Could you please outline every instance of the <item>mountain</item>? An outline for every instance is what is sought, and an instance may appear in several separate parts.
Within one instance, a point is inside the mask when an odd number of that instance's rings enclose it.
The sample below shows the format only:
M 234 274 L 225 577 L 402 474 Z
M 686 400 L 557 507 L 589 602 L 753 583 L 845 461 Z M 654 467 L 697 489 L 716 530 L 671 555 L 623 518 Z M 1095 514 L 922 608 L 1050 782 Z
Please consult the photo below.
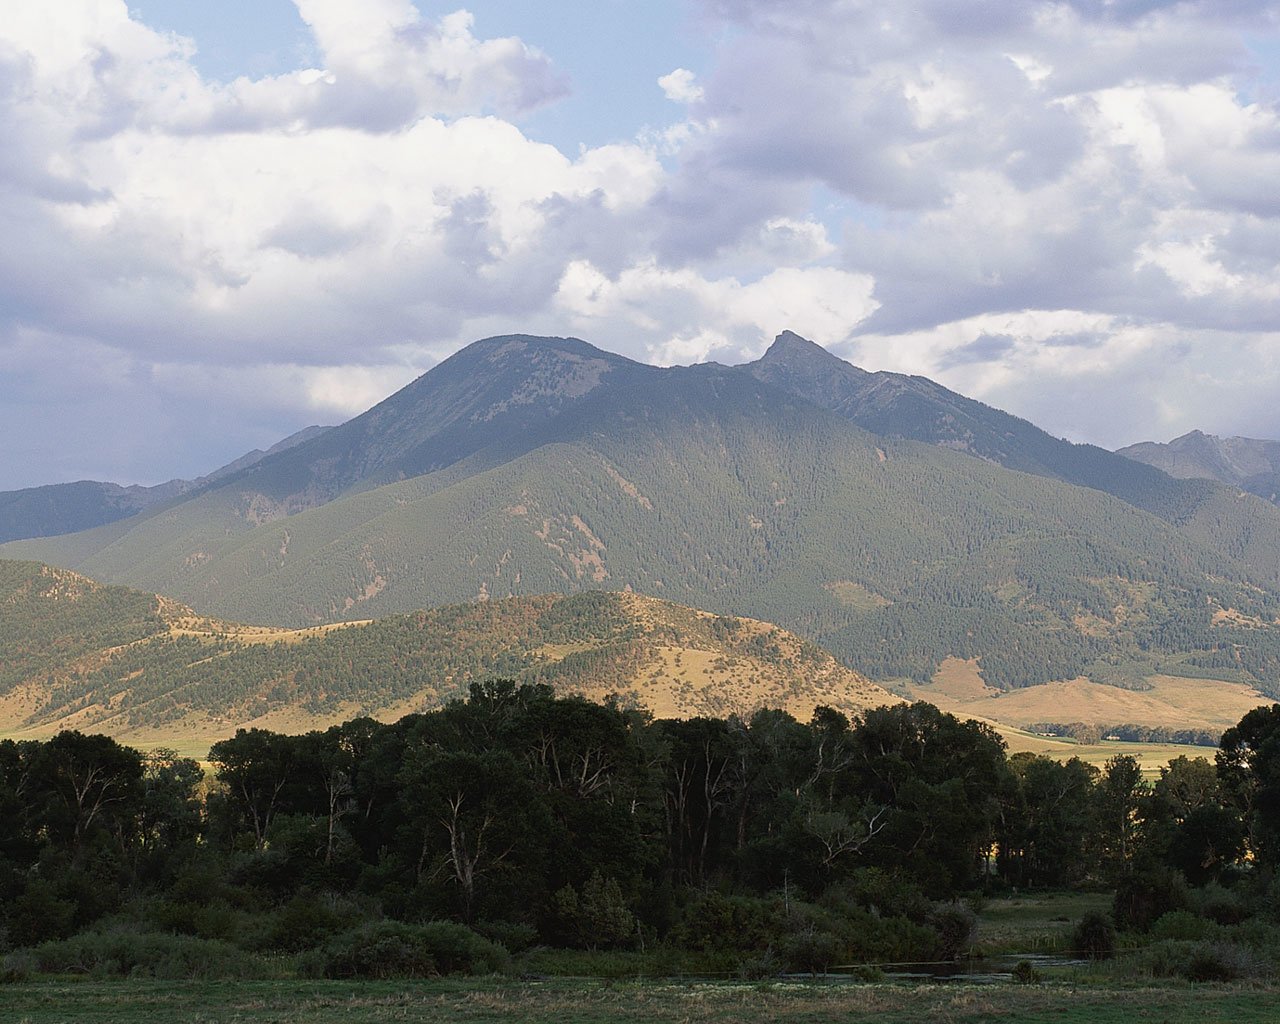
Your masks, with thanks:
M 1209 473 L 1168 473 L 1166 465 L 1141 457 L 1135 466 L 1131 452 L 1113 453 L 1093 445 L 1076 444 L 1054 437 L 1027 421 L 951 391 L 926 378 L 882 371 L 871 373 L 854 366 L 790 331 L 780 334 L 761 359 L 742 367 L 757 378 L 810 400 L 881 436 L 913 439 L 963 452 L 1008 468 L 1102 491 L 1171 523 L 1199 543 L 1246 562 L 1267 585 L 1280 583 L 1280 516 L 1261 504 L 1240 503 L 1237 492 L 1242 483 Z M 1212 480 L 1232 484 L 1233 488 L 1216 487 Z
M 73 573 L 34 563 L 0 562 L 0 732 L 41 735 L 68 727 L 198 748 L 248 724 L 300 732 L 367 714 L 388 720 L 465 695 L 468 684 L 504 676 L 602 700 L 612 694 L 665 716 L 749 714 L 760 707 L 783 707 L 806 721 L 820 702 L 852 713 L 901 700 L 835 661 L 829 653 L 767 622 L 715 615 L 636 594 L 592 592 L 570 596 L 542 595 L 436 609 L 374 621 L 286 632 L 205 619 L 175 602 L 123 588 L 106 587 Z
M 872 434 L 845 416 L 799 395 L 744 370 L 714 365 L 662 368 L 638 364 L 576 340 L 517 337 L 477 341 L 362 416 L 168 505 L 87 533 L 4 545 L 3 556 L 36 559 L 179 599 L 205 615 L 298 628 L 486 598 L 622 588 L 723 614 L 765 619 L 823 644 L 846 665 L 877 678 L 929 682 L 946 659 L 977 660 L 984 682 L 1002 690 L 1077 677 L 1141 688 L 1152 675 L 1210 676 L 1273 689 L 1280 678 L 1280 513 L 1259 499 L 1200 481 L 1214 496 L 1183 520 L 1162 518 L 1108 493 L 919 441 Z M 1154 470 L 1102 452 L 1118 464 L 1183 487 Z
M 130 517 L 150 507 L 168 502 L 229 476 L 272 454 L 286 450 L 322 434 L 329 427 L 311 426 L 291 435 L 265 451 L 256 449 L 205 476 L 192 480 L 175 479 L 151 487 L 137 485 L 123 486 L 111 482 L 83 481 L 0 492 L 0 541 L 56 536 L 83 531 Z
M 1211 480 L 1251 492 L 1273 503 L 1280 503 L 1280 441 L 1236 437 L 1224 438 L 1193 431 L 1166 444 L 1143 442 L 1120 449 L 1117 454 L 1157 468 L 1174 478 Z

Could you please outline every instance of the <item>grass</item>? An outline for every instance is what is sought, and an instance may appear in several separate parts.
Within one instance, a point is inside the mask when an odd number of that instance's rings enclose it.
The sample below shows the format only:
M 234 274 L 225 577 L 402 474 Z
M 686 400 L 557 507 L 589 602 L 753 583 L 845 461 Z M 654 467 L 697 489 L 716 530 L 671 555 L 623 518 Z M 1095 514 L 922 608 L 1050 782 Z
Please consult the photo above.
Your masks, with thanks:
M 857 1024 L 908 1024 L 941 1021 L 951 1024 L 988 1024 L 997 1020 L 1033 1024 L 1126 1024 L 1139 1020 L 1172 1024 L 1269 1024 L 1274 1021 L 1280 989 L 1204 986 L 1126 988 L 1064 985 L 1024 986 L 914 986 L 805 983 L 537 982 L 480 979 L 413 983 L 273 982 L 231 983 L 190 983 L 55 981 L 9 985 L 0 991 L 5 1020 L 14 1024 L 314 1024 L 376 1024 L 399 1021 L 437 1021 L 464 1024 L 517 1021 L 554 1024 L 714 1022 L 718 1024 L 758 1024 L 763 1021 L 811 1024 L 833 1020 Z
M 980 913 L 975 949 L 985 955 L 1058 952 L 1066 949 L 1072 927 L 1086 914 L 1092 912 L 1109 913 L 1113 897 L 1108 893 L 1048 892 L 988 900 Z

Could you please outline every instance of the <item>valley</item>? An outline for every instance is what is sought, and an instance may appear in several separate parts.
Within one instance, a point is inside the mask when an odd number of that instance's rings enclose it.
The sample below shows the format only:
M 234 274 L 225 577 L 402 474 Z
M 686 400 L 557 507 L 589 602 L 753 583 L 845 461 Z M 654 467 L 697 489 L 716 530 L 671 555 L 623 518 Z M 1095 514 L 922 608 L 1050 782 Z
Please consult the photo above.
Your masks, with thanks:
M 984 950 L 977 916 L 991 889 L 1014 897 L 991 916 L 1003 931 L 1028 921 L 1019 890 L 1070 890 L 1051 923 L 1035 916 L 1036 940 L 1070 958 L 1117 959 L 1100 976 L 1272 981 L 1253 951 L 1276 948 L 1243 896 L 1248 858 L 1276 862 L 1266 761 L 1280 687 L 1280 508 L 1211 479 L 1181 480 L 1100 449 L 1072 445 L 922 379 L 864 373 L 787 333 L 754 365 L 649 368 L 571 339 L 505 337 L 476 342 L 360 417 L 260 454 L 93 529 L 0 545 L 0 802 L 16 829 L 0 842 L 0 883 L 17 895 L 0 910 L 17 952 L 3 962 L 14 980 L 73 972 L 301 982 L 479 973 L 773 975 L 838 969 L 872 981 L 890 964 L 952 959 Z M 1037 981 L 1031 962 L 1009 969 Z

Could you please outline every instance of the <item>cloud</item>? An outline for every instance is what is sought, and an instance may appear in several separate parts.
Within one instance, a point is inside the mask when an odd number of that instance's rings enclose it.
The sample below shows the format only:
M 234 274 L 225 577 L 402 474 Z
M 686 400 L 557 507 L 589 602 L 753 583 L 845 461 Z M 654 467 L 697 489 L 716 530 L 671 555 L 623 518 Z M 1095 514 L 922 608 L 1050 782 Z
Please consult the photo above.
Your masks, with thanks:
M 660 77 L 657 81 L 665 96 L 674 102 L 685 104 L 695 103 L 703 98 L 705 92 L 696 82 L 696 75 L 691 71 L 684 68 L 677 68 L 668 74 Z
M 559 285 L 556 301 L 577 327 L 589 327 L 608 338 L 638 331 L 653 338 L 646 350 L 651 361 L 663 364 L 706 359 L 719 350 L 742 355 L 762 347 L 762 341 L 790 328 L 825 343 L 845 339 L 876 307 L 872 279 L 831 268 L 782 268 L 747 284 L 732 277 L 709 279 L 691 270 L 667 270 L 654 263 L 631 267 L 612 279 L 584 260 L 568 265 Z
M 791 327 L 866 365 L 925 373 L 1077 437 L 1120 443 L 1167 428 L 1280 434 L 1269 400 L 1280 386 L 1274 348 L 1280 313 L 1280 108 L 1256 44 L 1280 36 L 1276 5 L 1260 0 L 1091 0 L 889 3 L 885 0 L 688 0 L 707 47 L 698 75 L 681 66 L 657 81 L 674 106 L 669 124 L 629 123 L 623 109 L 612 144 L 565 152 L 540 140 L 531 114 L 568 94 L 553 38 L 481 37 L 468 11 L 429 18 L 410 0 L 296 0 L 314 46 L 307 66 L 285 74 L 214 81 L 196 71 L 193 41 L 153 30 L 121 0 L 48 0 L 7 11 L 0 32 L 0 358 L 12 410 L 45 394 L 60 426 L 17 433 L 9 487 L 53 470 L 91 474 L 90 455 L 59 463 L 63 447 L 105 452 L 98 465 L 131 480 L 200 472 L 316 419 L 344 414 L 479 336 L 514 331 L 574 333 L 630 356 L 660 362 L 754 357 L 778 330 Z

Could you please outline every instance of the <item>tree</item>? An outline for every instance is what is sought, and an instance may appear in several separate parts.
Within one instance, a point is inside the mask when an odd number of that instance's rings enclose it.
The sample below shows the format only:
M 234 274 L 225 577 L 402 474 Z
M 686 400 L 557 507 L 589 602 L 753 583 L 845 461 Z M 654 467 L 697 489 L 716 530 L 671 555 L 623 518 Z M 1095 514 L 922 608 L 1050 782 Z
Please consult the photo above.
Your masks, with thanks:
M 1139 764 L 1132 755 L 1116 755 L 1107 761 L 1095 790 L 1096 800 L 1096 837 L 1100 862 L 1113 878 L 1132 871 L 1141 822 L 1139 812 L 1149 791 Z
M 483 894 L 482 882 L 502 871 L 514 871 L 518 864 L 536 864 L 541 832 L 545 829 L 545 810 L 519 764 L 506 751 L 454 752 L 434 747 L 415 746 L 408 749 L 400 776 L 405 817 L 418 845 L 415 874 L 419 883 L 442 881 L 456 885 L 462 920 L 472 922 Z
M 239 729 L 232 738 L 214 744 L 210 750 L 210 759 L 216 767 L 216 778 L 226 786 L 231 803 L 241 822 L 247 822 L 252 830 L 255 847 L 260 850 L 265 848 L 272 820 L 283 809 L 286 789 L 295 773 L 298 743 L 296 739 L 259 729 Z
M 1089 868 L 1083 851 L 1090 837 L 1093 812 L 1093 789 L 1098 770 L 1074 757 L 1065 763 L 1025 752 L 1012 756 L 1008 763 L 1014 783 L 1002 796 L 998 834 L 998 864 L 1004 877 L 1016 884 L 1039 885 L 1063 885 L 1077 881 Z
M 1256 708 L 1246 714 L 1237 725 L 1223 734 L 1216 760 L 1217 770 L 1224 789 L 1240 811 L 1246 824 L 1249 845 L 1258 859 L 1273 867 L 1280 861 L 1280 703 Z
M 51 837 L 71 847 L 79 854 L 92 834 L 106 832 L 114 834 L 123 848 L 127 833 L 134 829 L 142 800 L 143 762 L 138 752 L 104 735 L 86 735 L 76 731 L 63 731 L 39 748 L 34 768 L 36 785 L 44 794 L 44 823 Z

